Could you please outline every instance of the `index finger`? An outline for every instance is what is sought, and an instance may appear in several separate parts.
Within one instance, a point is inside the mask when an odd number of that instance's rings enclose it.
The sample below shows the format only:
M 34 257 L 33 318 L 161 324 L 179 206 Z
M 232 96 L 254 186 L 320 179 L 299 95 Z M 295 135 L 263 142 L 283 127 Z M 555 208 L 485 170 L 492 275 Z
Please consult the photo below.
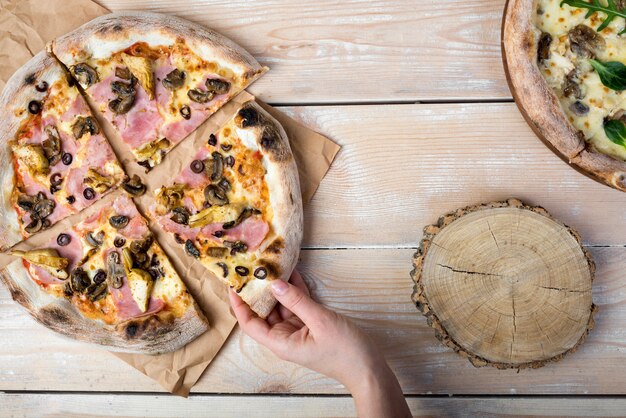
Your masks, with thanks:
M 268 334 L 270 330 L 268 323 L 257 316 L 254 313 L 246 303 L 231 289 L 229 291 L 229 297 L 232 309 L 243 331 L 252 338 L 263 345 L 268 345 Z

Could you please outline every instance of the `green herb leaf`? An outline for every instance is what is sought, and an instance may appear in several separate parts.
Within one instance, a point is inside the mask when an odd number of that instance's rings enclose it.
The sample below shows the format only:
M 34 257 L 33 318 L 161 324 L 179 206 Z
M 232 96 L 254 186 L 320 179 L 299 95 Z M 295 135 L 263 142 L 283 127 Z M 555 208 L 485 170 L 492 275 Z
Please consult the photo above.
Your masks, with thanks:
M 620 62 L 614 61 L 603 63 L 599 61 L 591 59 L 589 62 L 598 74 L 602 83 L 607 87 L 613 90 L 619 91 L 626 90 L 626 66 Z
M 618 9 L 614 1 L 615 0 L 607 0 L 607 5 L 600 4 L 600 0 L 592 0 L 588 1 L 582 0 L 563 0 L 560 4 L 561 7 L 566 4 L 572 7 L 589 9 L 585 17 L 588 18 L 594 13 L 599 12 L 605 13 L 606 17 L 602 24 L 597 29 L 598 33 L 604 29 L 617 17 L 621 17 L 626 19 L 626 10 Z M 626 33 L 626 27 L 618 34 L 621 35 Z
M 621 121 L 617 120 L 610 120 L 604 123 L 604 129 L 605 133 L 610 140 L 614 143 L 618 145 L 622 146 L 626 148 L 626 126 Z

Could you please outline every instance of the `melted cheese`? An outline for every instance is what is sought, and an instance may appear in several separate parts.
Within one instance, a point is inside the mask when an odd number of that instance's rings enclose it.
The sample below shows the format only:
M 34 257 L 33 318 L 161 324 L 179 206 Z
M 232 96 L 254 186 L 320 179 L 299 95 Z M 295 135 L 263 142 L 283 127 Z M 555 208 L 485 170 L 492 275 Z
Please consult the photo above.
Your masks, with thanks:
M 536 27 L 542 32 L 549 33 L 552 37 L 550 48 L 550 58 L 538 65 L 548 84 L 558 96 L 563 109 L 573 126 L 582 132 L 587 142 L 593 145 L 598 151 L 626 161 L 626 148 L 613 143 L 605 135 L 603 125 L 605 119 L 611 117 L 621 110 L 626 109 L 626 93 L 609 89 L 602 84 L 598 75 L 592 68 L 585 58 L 580 58 L 571 50 L 568 35 L 569 31 L 579 24 L 583 24 L 595 30 L 602 22 L 606 15 L 596 13 L 585 20 L 586 9 L 573 8 L 567 5 L 560 7 L 560 1 L 552 0 L 539 0 L 535 20 Z M 626 64 L 626 37 L 616 35 L 625 27 L 624 19 L 616 18 L 600 34 L 606 42 L 606 47 L 596 52 L 597 59 L 602 62 L 619 61 Z M 566 98 L 562 91 L 566 76 L 576 68 L 579 74 L 578 83 L 584 96 L 580 101 L 590 109 L 586 115 L 578 116 L 570 108 L 578 99 L 572 96 Z

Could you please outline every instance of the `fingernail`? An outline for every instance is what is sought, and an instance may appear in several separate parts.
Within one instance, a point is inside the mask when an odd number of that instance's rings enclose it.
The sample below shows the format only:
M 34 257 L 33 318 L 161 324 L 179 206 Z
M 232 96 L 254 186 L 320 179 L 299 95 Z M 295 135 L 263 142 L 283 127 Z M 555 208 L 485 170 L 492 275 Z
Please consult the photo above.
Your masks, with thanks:
M 272 289 L 272 290 L 275 294 L 282 295 L 286 293 L 289 287 L 288 284 L 281 280 L 276 280 L 271 283 Z

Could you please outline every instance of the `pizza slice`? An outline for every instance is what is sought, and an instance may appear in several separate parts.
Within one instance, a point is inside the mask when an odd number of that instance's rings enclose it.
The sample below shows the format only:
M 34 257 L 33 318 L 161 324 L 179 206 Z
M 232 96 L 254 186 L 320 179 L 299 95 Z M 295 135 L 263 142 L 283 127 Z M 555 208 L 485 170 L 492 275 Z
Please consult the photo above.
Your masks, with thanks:
M 108 205 L 70 229 L 53 237 L 45 247 L 25 252 L 15 250 L 13 254 L 23 257 L 6 267 L 1 276 L 8 285 L 14 299 L 26 308 L 35 319 L 55 331 L 74 339 L 102 345 L 112 350 L 150 354 L 174 351 L 188 343 L 208 329 L 207 321 L 159 245 L 153 238 L 147 224 L 129 197 L 121 195 Z
M 216 133 L 211 135 L 173 182 L 156 190 L 151 215 L 164 230 L 172 234 L 189 255 L 197 259 L 226 284 L 235 289 L 258 315 L 265 317 L 276 304 L 269 288 L 269 281 L 278 279 L 287 280 L 297 261 L 302 234 L 302 207 L 297 168 L 284 130 L 275 120 L 254 102 L 248 102 L 241 107 L 233 118 Z
M 68 85 L 68 75 L 60 64 L 43 51 L 17 71 L 7 83 L 0 100 L 6 110 L 0 117 L 0 163 L 4 168 L 0 173 L 0 207 L 1 219 L 0 249 L 4 251 L 25 237 L 47 228 L 58 221 L 91 205 L 105 194 L 117 187 L 124 176 L 122 169 L 83 97 L 75 86 Z
M 95 19 L 73 32 L 54 41 L 49 47 L 56 56 L 69 70 L 106 118 L 115 127 L 121 138 L 130 148 L 138 163 L 149 169 L 160 163 L 164 155 L 224 104 L 267 70 L 261 66 L 243 49 L 231 41 L 216 33 L 181 19 L 150 13 L 114 13 Z

